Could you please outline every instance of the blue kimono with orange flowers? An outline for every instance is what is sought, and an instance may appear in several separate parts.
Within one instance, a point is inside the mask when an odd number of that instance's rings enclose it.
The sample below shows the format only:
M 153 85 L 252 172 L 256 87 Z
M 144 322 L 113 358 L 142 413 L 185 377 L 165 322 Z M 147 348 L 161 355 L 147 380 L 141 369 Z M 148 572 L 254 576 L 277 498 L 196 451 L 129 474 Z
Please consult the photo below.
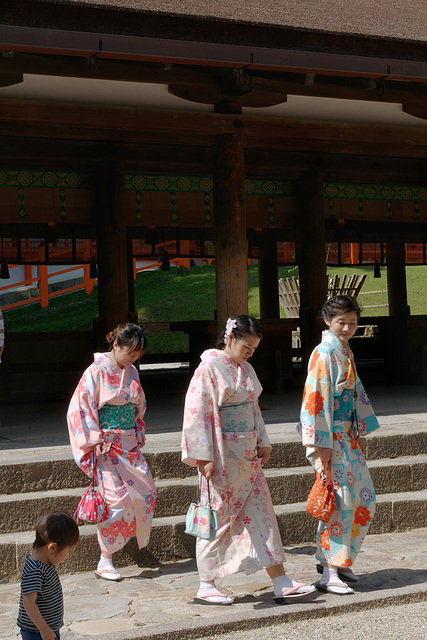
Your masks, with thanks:
M 348 567 L 354 563 L 375 512 L 375 492 L 365 458 L 353 436 L 352 423 L 353 408 L 357 410 L 359 434 L 364 436 L 378 428 L 379 424 L 356 370 L 351 350 L 329 331 L 323 331 L 321 344 L 314 349 L 309 362 L 307 379 L 305 384 L 300 419 L 303 445 L 307 447 L 307 457 L 317 473 L 323 469 L 318 452 L 319 447 L 332 449 L 331 468 L 332 480 L 337 487 L 336 495 L 337 509 L 328 523 L 319 522 L 317 534 L 317 560 L 337 566 Z

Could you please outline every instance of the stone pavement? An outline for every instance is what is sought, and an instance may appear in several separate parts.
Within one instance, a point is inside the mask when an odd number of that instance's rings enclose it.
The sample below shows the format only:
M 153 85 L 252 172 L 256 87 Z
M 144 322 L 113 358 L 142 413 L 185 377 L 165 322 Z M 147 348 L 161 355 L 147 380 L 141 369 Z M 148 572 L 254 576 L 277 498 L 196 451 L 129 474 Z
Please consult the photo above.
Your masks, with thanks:
M 61 633 L 62 640 L 141 640 L 146 638 L 168 640 L 199 638 L 227 632 L 254 628 L 400 604 L 427 601 L 427 528 L 412 531 L 368 536 L 355 566 L 361 578 L 356 587 L 354 595 L 342 597 L 317 592 L 297 602 L 291 600 L 284 605 L 278 605 L 272 598 L 271 584 L 266 573 L 262 571 L 250 576 L 239 574 L 225 578 L 217 583 L 237 599 L 232 607 L 204 606 L 192 604 L 198 581 L 194 560 L 187 560 L 144 568 L 135 565 L 126 567 L 122 571 L 125 580 L 117 584 L 96 580 L 93 573 L 74 573 L 61 576 L 65 602 L 65 625 Z M 16 623 L 19 583 L 0 584 L 0 638 L 11 640 L 20 637 Z M 314 545 L 310 544 L 287 548 L 287 571 L 292 577 L 314 583 L 319 577 L 315 570 Z

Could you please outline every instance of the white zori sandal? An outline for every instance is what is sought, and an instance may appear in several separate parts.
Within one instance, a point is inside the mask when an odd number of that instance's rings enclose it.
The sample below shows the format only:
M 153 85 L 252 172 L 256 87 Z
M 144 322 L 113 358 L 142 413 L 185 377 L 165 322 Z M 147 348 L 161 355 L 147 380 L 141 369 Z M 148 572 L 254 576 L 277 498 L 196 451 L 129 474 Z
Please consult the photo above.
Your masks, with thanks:
M 101 579 L 118 582 L 122 580 L 122 575 L 113 567 L 112 559 L 101 556 L 97 569 L 94 573 L 96 578 Z
M 210 583 L 205 583 L 201 582 L 197 595 L 193 600 L 195 604 L 227 606 L 232 605 L 234 600 L 226 594 L 222 593 L 216 588 L 214 584 Z

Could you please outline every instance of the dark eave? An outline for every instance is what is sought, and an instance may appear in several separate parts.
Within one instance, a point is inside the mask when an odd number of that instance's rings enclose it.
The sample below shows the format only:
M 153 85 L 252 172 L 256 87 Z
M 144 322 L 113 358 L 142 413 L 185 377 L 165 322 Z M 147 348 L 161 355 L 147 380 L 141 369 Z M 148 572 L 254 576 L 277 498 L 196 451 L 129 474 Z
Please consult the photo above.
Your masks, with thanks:
M 282 70 L 305 73 L 358 76 L 373 78 L 385 77 L 395 80 L 423 80 L 427 78 L 427 61 L 405 60 L 354 55 L 327 53 L 320 51 L 299 51 L 283 48 L 272 48 L 218 43 L 120 35 L 98 32 L 83 32 L 18 26 L 0 25 L 0 48 L 6 51 L 34 52 L 60 55 L 95 56 L 99 59 L 132 60 L 158 62 L 196 64 L 220 67 L 247 68 L 255 70 Z

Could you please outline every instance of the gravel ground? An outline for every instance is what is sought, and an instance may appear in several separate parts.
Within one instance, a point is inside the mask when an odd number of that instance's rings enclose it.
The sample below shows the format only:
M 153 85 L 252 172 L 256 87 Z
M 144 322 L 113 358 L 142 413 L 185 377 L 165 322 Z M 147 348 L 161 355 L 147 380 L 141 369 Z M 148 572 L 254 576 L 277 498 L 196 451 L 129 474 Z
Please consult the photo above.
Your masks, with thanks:
M 352 640 L 425 640 L 427 636 L 427 602 L 417 603 L 345 614 L 339 617 L 321 618 L 258 629 L 233 632 L 228 634 L 205 637 L 197 640 L 261 640 L 315 640 L 341 640 L 345 638 Z

